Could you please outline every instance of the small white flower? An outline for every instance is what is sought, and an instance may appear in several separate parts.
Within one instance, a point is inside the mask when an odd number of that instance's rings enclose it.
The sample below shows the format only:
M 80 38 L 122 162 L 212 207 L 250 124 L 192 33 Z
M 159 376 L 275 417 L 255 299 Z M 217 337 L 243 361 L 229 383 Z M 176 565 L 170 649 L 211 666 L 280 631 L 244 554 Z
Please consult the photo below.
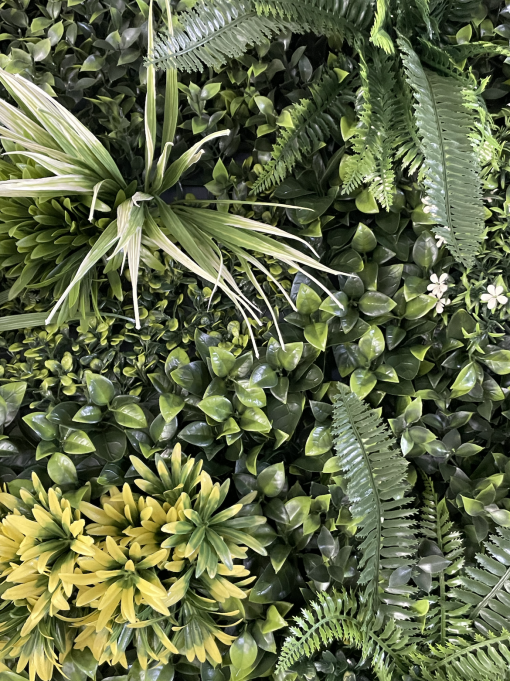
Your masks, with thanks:
M 499 304 L 503 305 L 508 302 L 508 296 L 502 295 L 504 290 L 503 286 L 499 286 L 489 285 L 487 288 L 487 293 L 481 294 L 481 301 L 486 303 L 489 310 L 495 309 Z
M 448 287 L 447 283 L 448 277 L 448 273 L 444 273 L 438 278 L 437 274 L 432 274 L 430 278 L 431 284 L 427 285 L 427 290 L 431 292 L 431 294 L 439 299 L 441 299 L 444 293 L 447 291 Z
M 437 313 L 441 314 L 443 311 L 445 306 L 449 305 L 452 301 L 450 299 L 442 298 L 437 303 L 435 308 Z
M 446 238 L 438 234 L 435 234 L 435 238 L 437 242 L 437 247 L 440 248 L 446 243 Z M 448 227 L 444 227 L 443 230 L 450 231 Z

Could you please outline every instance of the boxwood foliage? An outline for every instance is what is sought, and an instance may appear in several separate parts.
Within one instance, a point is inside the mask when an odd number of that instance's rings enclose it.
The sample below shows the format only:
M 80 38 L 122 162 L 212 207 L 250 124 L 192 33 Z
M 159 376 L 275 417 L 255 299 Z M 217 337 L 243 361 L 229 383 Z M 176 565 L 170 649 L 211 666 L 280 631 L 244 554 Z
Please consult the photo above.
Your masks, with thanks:
M 473 56 L 473 66 L 480 78 L 492 77 L 483 95 L 497 125 L 498 161 L 483 176 L 487 231 L 481 254 L 470 269 L 458 264 L 433 235 L 418 181 L 397 173 L 391 211 L 380 210 L 368 199 L 364 186 L 344 194 L 342 157 L 351 150 L 352 117 L 360 83 L 356 53 L 333 36 L 328 39 L 288 32 L 215 70 L 179 75 L 180 108 L 175 156 L 220 126 L 230 130 L 176 189 L 178 196 L 246 199 L 271 157 L 273 145 L 289 122 L 288 109 L 313 94 L 316 83 L 336 69 L 348 72 L 328 138 L 299 158 L 291 175 L 276 186 L 269 199 L 288 208 L 239 204 L 234 210 L 306 238 L 327 265 L 347 275 L 320 279 L 338 301 L 336 306 L 312 280 L 267 257 L 266 266 L 290 296 L 294 310 L 273 282 L 260 278 L 265 293 L 278 312 L 285 347 L 280 346 L 269 313 L 254 336 L 260 357 L 256 358 L 247 329 L 222 295 L 166 258 L 161 271 L 139 268 L 140 330 L 135 329 L 130 283 L 121 278 L 119 295 L 106 280 L 98 285 L 100 317 L 62 326 L 6 330 L 0 337 L 0 463 L 2 539 L 22 516 L 34 522 L 35 503 L 54 515 L 66 507 L 99 551 L 139 564 L 134 540 L 146 519 L 127 515 L 133 502 L 140 516 L 151 497 L 168 515 L 181 493 L 159 484 L 181 446 L 183 462 L 194 460 L 224 496 L 217 512 L 240 507 L 231 519 L 264 518 L 250 532 L 260 550 L 229 547 L 244 572 L 232 581 L 245 595 L 227 603 L 209 583 L 194 574 L 189 600 L 169 605 L 172 618 L 150 626 L 130 629 L 128 598 L 110 627 L 118 646 L 103 655 L 96 644 L 68 621 L 98 612 L 93 603 L 85 613 L 77 594 L 92 586 L 68 584 L 71 611 L 56 610 L 20 644 L 33 599 L 9 590 L 16 586 L 3 575 L 0 626 L 2 673 L 11 681 L 37 673 L 40 678 L 110 681 L 241 681 L 258 678 L 363 681 L 377 677 L 352 637 L 308 649 L 308 658 L 294 655 L 286 672 L 275 669 L 294 617 L 323 591 L 340 594 L 333 607 L 358 608 L 347 594 L 366 585 L 365 524 L 356 514 L 352 478 L 333 442 L 332 417 L 339 381 L 383 418 L 407 464 L 403 485 L 416 522 L 415 552 L 388 587 L 415 593 L 407 610 L 426 644 L 459 646 L 459 630 L 438 634 L 437 622 L 450 616 L 444 603 L 460 603 L 481 636 L 500 635 L 509 614 L 503 590 L 480 602 L 477 595 L 503 576 L 491 557 L 505 549 L 510 522 L 508 438 L 510 411 L 510 362 L 507 175 L 508 161 L 506 96 L 510 69 L 500 56 Z M 127 179 L 138 179 L 143 167 L 143 109 L 148 6 L 143 2 L 23 2 L 1 3 L 1 67 L 29 78 L 72 110 L 113 153 Z M 508 11 L 498 2 L 460 3 L 444 37 L 452 45 L 509 40 Z M 46 312 L 53 298 L 43 289 L 29 289 L 12 301 L 0 296 L 2 314 Z M 11 214 L 0 206 L 0 284 L 8 290 L 7 261 L 21 216 Z M 222 661 L 190 645 L 179 626 L 195 621 L 212 633 Z M 17 664 L 23 645 L 40 645 L 56 663 Z M 147 567 L 167 590 L 184 571 Z M 101 529 L 100 513 L 114 517 L 116 550 Z M 243 292 L 255 298 L 258 294 L 234 262 L 231 270 Z M 39 222 L 43 242 L 54 240 L 51 219 Z M 17 549 L 4 565 L 7 572 L 24 561 Z M 152 621 L 147 605 L 140 596 L 136 617 Z M 80 556 L 79 569 L 90 575 L 86 556 Z M 400 609 L 380 590 L 387 609 Z M 59 210 L 46 202 L 38 216 Z M 371 623 L 373 635 L 383 632 L 381 622 Z M 166 638 L 178 649 L 156 647 Z M 183 489 L 197 510 L 193 489 Z M 444 652 L 434 648 L 440 669 Z M 463 566 L 456 551 L 462 538 Z M 411 664 L 424 664 L 417 652 Z

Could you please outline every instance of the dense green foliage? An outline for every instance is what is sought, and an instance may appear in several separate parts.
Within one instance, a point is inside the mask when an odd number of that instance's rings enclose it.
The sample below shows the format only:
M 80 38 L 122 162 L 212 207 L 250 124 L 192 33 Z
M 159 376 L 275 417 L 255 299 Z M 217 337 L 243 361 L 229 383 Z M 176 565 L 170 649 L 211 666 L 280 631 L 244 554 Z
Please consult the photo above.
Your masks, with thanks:
M 314 681 L 505 680 L 510 659 L 510 467 L 507 452 L 510 412 L 510 271 L 508 265 L 508 119 L 510 10 L 499 1 L 305 0 L 162 2 L 82 0 L 50 2 L 0 1 L 0 137 L 3 149 L 0 175 L 0 681 L 250 681 Z

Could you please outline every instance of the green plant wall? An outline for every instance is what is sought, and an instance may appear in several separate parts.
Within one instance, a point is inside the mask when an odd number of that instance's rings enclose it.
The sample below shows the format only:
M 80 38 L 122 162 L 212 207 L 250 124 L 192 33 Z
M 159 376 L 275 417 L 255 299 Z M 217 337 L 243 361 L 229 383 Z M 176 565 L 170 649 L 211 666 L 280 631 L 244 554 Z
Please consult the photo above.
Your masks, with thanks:
M 163 2 L 151 6 L 141 1 L 39 2 L 0 2 L 1 121 L 0 212 L 0 681 L 240 681 L 505 680 L 510 659 L 508 586 L 510 362 L 507 174 L 510 13 L 504 2 L 369 3 L 320 1 L 255 3 Z M 40 181 L 57 173 L 13 136 L 27 88 L 33 82 L 92 133 L 118 169 L 124 185 L 54 195 L 12 192 L 13 182 Z M 131 199 L 168 239 L 140 241 L 140 260 L 124 264 L 112 247 L 85 277 L 62 314 L 45 322 L 83 260 L 118 216 L 118 206 Z M 163 222 L 151 188 L 173 124 L 165 166 L 188 159 L 173 186 L 158 196 L 169 211 L 188 217 L 189 242 Z M 259 241 L 251 252 L 261 266 L 248 270 L 250 252 L 233 240 L 239 228 L 256 222 L 277 245 Z M 259 309 L 243 318 L 219 280 Z M 206 48 L 194 48 L 189 27 L 213 15 L 201 39 Z M 207 212 L 218 233 L 206 243 L 195 217 Z M 86 148 L 74 158 L 79 169 L 91 167 Z M 438 135 L 454 161 L 436 154 Z M 203 267 L 192 269 L 175 244 Z M 41 146 L 57 151 L 38 130 Z M 181 40 L 175 58 L 164 51 Z M 146 154 L 154 131 L 153 163 Z

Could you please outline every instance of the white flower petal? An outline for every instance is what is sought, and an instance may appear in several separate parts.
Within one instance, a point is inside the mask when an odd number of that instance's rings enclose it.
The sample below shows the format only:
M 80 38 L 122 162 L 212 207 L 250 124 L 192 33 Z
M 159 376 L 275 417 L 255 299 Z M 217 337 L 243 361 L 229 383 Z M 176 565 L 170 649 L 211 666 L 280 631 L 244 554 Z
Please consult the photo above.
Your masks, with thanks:
M 507 297 L 503 295 L 499 295 L 497 298 L 498 302 L 502 305 L 506 304 L 508 302 L 508 298 Z
M 448 275 L 447 273 L 443 273 L 440 277 L 439 281 L 444 284 L 448 279 Z
M 494 285 L 489 285 L 487 288 L 488 293 L 492 296 L 496 295 L 495 294 L 495 290 L 496 290 Z
M 437 274 L 433 273 L 430 277 L 430 281 L 434 283 L 438 283 L 438 278 Z
M 492 296 L 488 302 L 488 308 L 489 310 L 493 310 L 497 306 L 497 302 L 496 298 L 493 297 Z
M 494 294 L 496 297 L 502 294 L 504 289 L 502 285 L 501 287 L 500 285 L 496 287 L 495 288 Z
M 492 298 L 492 297 L 490 294 L 486 293 L 483 294 L 482 294 L 480 299 L 481 299 L 482 302 L 487 302 L 491 300 Z

